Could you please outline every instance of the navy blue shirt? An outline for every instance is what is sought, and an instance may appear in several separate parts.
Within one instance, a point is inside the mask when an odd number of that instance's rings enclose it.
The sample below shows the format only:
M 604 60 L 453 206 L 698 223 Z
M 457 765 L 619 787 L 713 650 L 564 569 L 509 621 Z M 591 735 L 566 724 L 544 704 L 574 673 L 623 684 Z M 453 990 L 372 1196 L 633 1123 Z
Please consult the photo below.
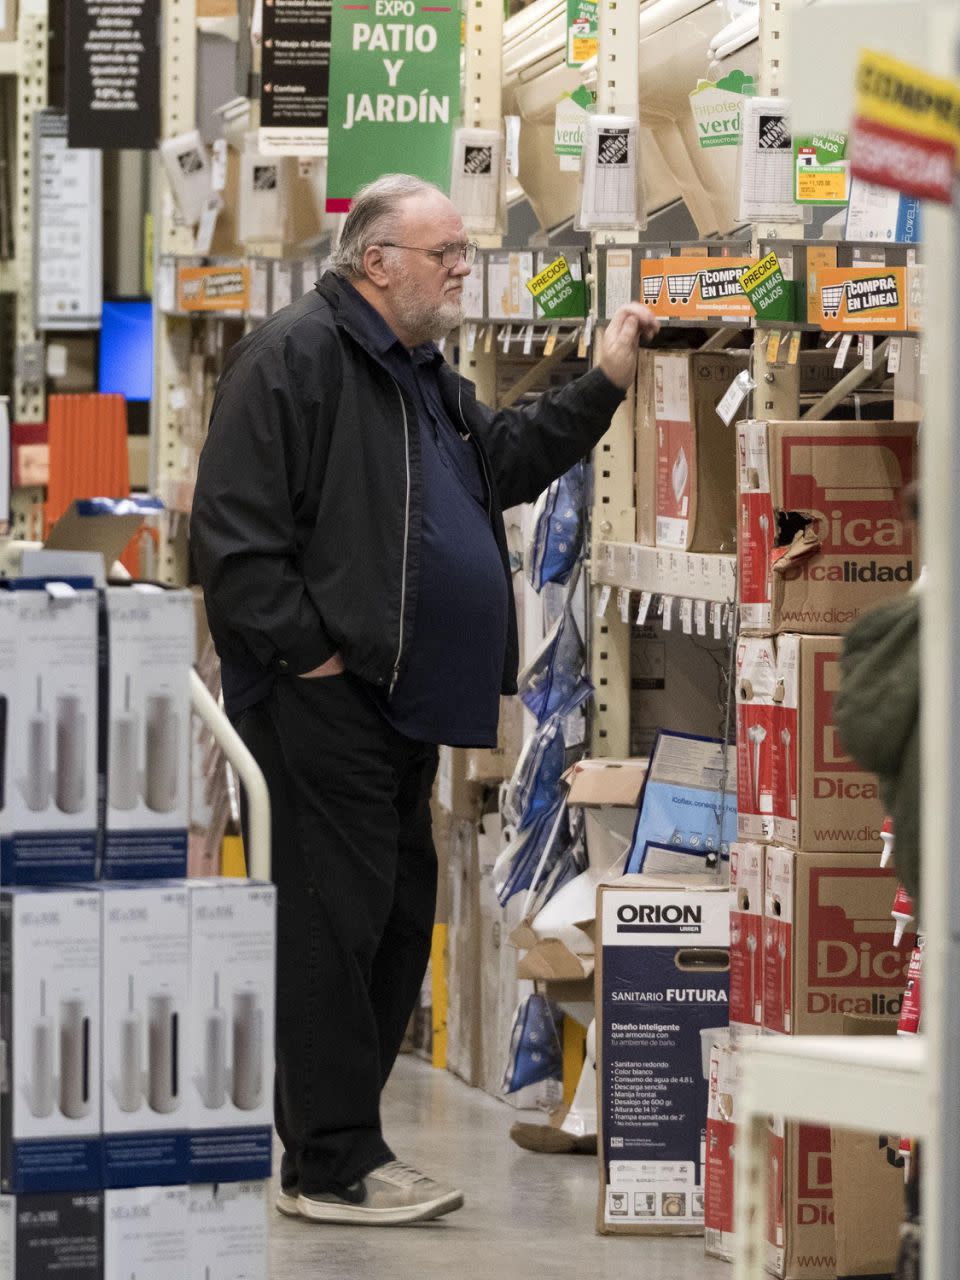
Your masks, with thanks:
M 405 639 L 403 668 L 391 698 L 370 684 L 369 689 L 388 721 L 401 733 L 418 741 L 457 746 L 495 746 L 508 621 L 508 585 L 490 521 L 487 485 L 477 446 L 450 421 L 441 397 L 436 372 L 443 358 L 431 342 L 408 352 L 376 310 L 344 280 L 344 299 L 353 323 L 386 370 L 398 381 L 416 406 L 423 470 L 419 591 L 413 633 Z M 225 704 L 232 717 L 267 694 L 273 674 L 236 668 L 224 662 L 222 676 Z

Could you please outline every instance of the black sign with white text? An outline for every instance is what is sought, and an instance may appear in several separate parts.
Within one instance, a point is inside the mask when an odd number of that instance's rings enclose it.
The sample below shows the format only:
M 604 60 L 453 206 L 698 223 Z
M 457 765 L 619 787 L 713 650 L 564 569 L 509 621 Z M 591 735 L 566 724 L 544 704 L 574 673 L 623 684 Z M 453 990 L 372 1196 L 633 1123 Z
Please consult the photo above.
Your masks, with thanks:
M 156 146 L 160 128 L 160 55 L 159 36 L 160 0 L 67 0 L 68 24 L 66 89 L 69 145 L 73 148 L 153 150 Z

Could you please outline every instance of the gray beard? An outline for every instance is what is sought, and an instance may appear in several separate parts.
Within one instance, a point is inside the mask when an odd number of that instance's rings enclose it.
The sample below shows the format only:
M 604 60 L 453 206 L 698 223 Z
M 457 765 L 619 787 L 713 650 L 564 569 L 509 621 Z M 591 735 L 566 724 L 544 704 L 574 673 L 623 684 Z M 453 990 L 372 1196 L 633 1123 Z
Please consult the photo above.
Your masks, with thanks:
M 416 345 L 438 341 L 461 324 L 463 315 L 462 294 L 458 294 L 448 300 L 434 304 L 425 303 L 405 272 L 398 267 L 398 282 L 395 299 L 395 305 Z

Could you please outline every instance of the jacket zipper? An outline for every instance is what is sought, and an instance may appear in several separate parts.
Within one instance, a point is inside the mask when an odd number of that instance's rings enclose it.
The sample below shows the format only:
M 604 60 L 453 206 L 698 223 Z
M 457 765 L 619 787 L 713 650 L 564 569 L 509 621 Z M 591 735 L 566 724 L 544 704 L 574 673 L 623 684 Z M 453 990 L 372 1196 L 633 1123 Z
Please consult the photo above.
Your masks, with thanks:
M 467 438 L 471 440 L 480 459 L 481 467 L 486 481 L 488 497 L 487 508 L 488 520 L 492 520 L 492 478 L 489 472 L 487 461 L 484 452 L 473 438 L 465 419 L 462 409 L 462 387 L 458 378 L 458 411 L 467 434 Z
M 400 403 L 402 412 L 405 446 L 406 478 L 406 489 L 400 611 L 399 644 L 387 697 L 391 699 L 398 679 L 404 643 L 404 627 L 407 586 L 407 567 L 409 540 L 411 493 L 411 478 L 408 417 L 402 393 L 398 383 L 391 375 Z

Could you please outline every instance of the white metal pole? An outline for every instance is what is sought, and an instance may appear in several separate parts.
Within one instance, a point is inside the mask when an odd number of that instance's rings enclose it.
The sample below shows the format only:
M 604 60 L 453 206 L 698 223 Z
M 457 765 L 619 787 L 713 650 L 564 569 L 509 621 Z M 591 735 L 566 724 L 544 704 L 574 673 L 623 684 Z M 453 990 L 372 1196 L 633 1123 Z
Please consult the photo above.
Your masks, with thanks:
M 193 709 L 203 720 L 227 758 L 237 771 L 246 790 L 248 806 L 248 824 L 245 832 L 248 875 L 256 879 L 271 880 L 271 802 L 265 779 L 256 761 L 196 671 L 191 672 L 191 698 Z

